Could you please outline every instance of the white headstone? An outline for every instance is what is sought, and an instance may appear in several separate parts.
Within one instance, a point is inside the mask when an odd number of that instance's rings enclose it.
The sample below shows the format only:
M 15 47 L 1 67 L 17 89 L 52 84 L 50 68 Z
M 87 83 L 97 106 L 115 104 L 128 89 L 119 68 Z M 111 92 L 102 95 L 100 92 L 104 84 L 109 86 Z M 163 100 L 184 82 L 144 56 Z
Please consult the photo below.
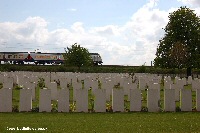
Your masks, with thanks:
M 48 89 L 52 90 L 51 91 L 51 100 L 57 100 L 57 83 L 55 82 L 51 82 L 50 84 L 49 82 Z
M 146 88 L 146 82 L 144 78 L 142 77 L 140 77 L 139 80 L 139 89 L 141 90 L 145 90 Z
M 194 79 L 196 80 L 192 80 L 192 91 L 197 91 L 195 90 L 200 89 L 200 84 L 199 79 Z
M 3 83 L 4 75 L 2 74 L 0 74 L 0 83 Z
M 108 81 L 104 83 L 103 82 L 101 86 L 103 90 L 104 88 L 106 91 L 106 101 L 110 101 L 110 97 L 112 93 L 113 84 L 112 81 Z
M 197 89 L 196 92 L 196 107 L 197 111 L 200 111 L 200 89 Z
M 147 102 L 148 112 L 158 112 L 159 110 L 159 98 L 158 100 L 159 95 L 158 97 L 159 94 L 157 89 L 148 89 L 147 92 Z
M 135 83 L 130 83 L 130 87 L 128 95 L 128 101 L 130 101 L 130 92 L 131 94 L 130 90 L 133 89 L 138 89 L 137 86 L 137 84 Z
M 171 81 L 165 81 L 164 84 L 164 89 L 170 89 L 171 84 L 172 84 L 174 83 L 170 80 Z
M 49 89 L 40 89 L 39 105 L 39 112 L 51 112 L 52 107 L 51 106 L 51 90 Z
M 174 84 L 171 84 L 171 89 L 174 89 L 175 91 L 175 101 L 180 101 L 180 89 L 177 84 L 178 83 Z
M 89 78 L 86 78 L 84 81 L 84 87 L 85 89 L 89 89 L 91 86 L 91 82 L 93 81 Z
M 112 91 L 112 102 L 113 112 L 119 112 L 117 111 L 121 112 L 124 112 L 124 93 L 123 89 L 119 89 L 113 88 Z
M 60 89 L 58 92 L 58 112 L 69 112 L 69 89 Z
M 32 90 L 30 89 L 20 89 L 20 103 L 19 110 L 20 112 L 25 111 L 31 111 L 32 107 Z
M 130 92 L 130 111 L 141 111 L 142 103 L 141 90 L 137 89 L 131 89 Z
M 181 92 L 181 111 L 192 111 L 192 97 L 191 90 L 186 89 L 182 89 Z
M 73 84 L 73 101 L 76 101 L 77 97 L 77 93 L 76 95 L 77 91 L 76 90 L 82 89 L 82 83 L 80 82 L 73 82 L 72 86 Z
M 75 89 L 76 93 L 76 112 L 88 112 L 88 90 L 86 89 Z
M 0 89 L 0 112 L 12 112 L 12 89 L 8 88 L 2 88 L 4 89 Z
M 60 87 L 66 89 L 68 84 L 67 79 L 65 78 L 61 78 L 60 81 Z
M 160 84 L 158 83 L 152 83 L 151 85 L 150 83 L 149 89 L 156 89 L 158 91 L 158 95 L 156 96 L 158 96 L 158 100 L 160 100 Z
M 192 77 L 190 75 L 188 78 L 188 82 L 186 83 L 191 84 L 192 84 Z
M 175 89 L 165 89 L 164 92 L 164 110 L 167 111 L 171 111 L 171 112 L 175 111 L 175 105 L 176 107 L 175 102 Z
M 186 85 L 186 79 L 184 78 L 182 79 L 177 80 L 176 84 L 179 90 L 180 90 L 184 88 L 184 85 Z
M 186 78 L 182 78 L 182 82 L 183 86 L 186 85 L 187 85 L 187 79 Z
M 95 112 L 106 112 L 106 90 L 104 89 L 96 89 L 94 93 L 95 95 L 94 104 L 94 108 Z
M 3 88 L 9 88 L 13 89 L 13 79 L 11 78 L 5 78 L 3 84 Z
M 51 76 L 48 75 L 44 76 L 45 87 L 46 86 L 47 86 L 47 88 L 50 83 L 50 77 Z
M 93 93 L 94 93 L 96 89 L 100 88 L 99 87 L 98 84 L 98 80 L 94 80 L 91 82 L 92 92 Z
M 36 85 L 33 81 L 33 83 L 29 82 L 26 82 L 24 86 L 25 89 L 29 89 L 28 88 L 32 90 L 32 100 L 35 100 L 36 98 L 35 94 L 36 92 Z

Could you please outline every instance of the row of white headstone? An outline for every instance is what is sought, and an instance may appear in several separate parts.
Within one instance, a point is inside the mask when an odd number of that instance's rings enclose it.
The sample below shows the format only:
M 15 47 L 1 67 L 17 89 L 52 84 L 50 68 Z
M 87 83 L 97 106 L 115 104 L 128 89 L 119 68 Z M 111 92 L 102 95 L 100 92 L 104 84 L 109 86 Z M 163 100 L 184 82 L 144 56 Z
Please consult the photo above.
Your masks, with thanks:
M 26 72 L 24 73 L 19 72 L 15 73 L 3 73 L 0 79 L 0 82 L 3 82 L 3 89 L 0 90 L 0 112 L 11 112 L 12 108 L 12 89 L 14 83 L 21 85 L 26 89 L 20 89 L 20 102 L 19 111 L 30 111 L 32 107 L 32 100 L 35 100 L 35 88 L 37 84 L 39 77 L 44 78 L 47 89 L 40 89 L 39 111 L 42 112 L 44 111 L 49 112 L 51 111 L 51 100 L 58 100 L 58 112 L 69 112 L 69 90 L 66 85 L 72 84 L 73 88 L 73 101 L 76 101 L 76 112 L 88 112 L 88 90 L 91 86 L 92 91 L 95 96 L 94 105 L 94 110 L 97 112 L 105 112 L 106 108 L 106 101 L 110 101 L 110 95 L 112 95 L 112 108 L 114 112 L 119 111 L 124 112 L 124 95 L 128 95 L 128 99 L 130 102 L 130 111 L 141 111 L 142 102 L 141 91 L 148 88 L 147 93 L 147 106 L 149 112 L 155 112 L 159 111 L 160 91 L 160 83 L 162 78 L 158 76 L 154 75 L 137 74 L 132 78 L 127 74 L 91 74 L 69 73 L 30 73 Z M 196 103 L 197 111 L 199 111 L 199 91 L 198 91 L 200 84 L 199 79 L 192 80 L 190 76 L 187 81 L 186 78 L 181 79 L 176 77 L 174 82 L 172 82 L 171 77 L 164 77 L 164 111 L 175 111 L 175 101 L 180 101 L 180 93 L 181 95 L 181 111 L 192 111 L 192 99 L 191 90 L 184 89 L 184 85 L 188 84 L 192 84 L 192 90 L 196 90 Z M 50 82 L 52 81 L 59 81 L 61 89 L 58 91 L 56 82 Z M 113 89 L 113 86 L 119 84 L 121 89 Z M 84 85 L 79 81 L 84 80 Z M 137 83 L 139 83 L 139 88 L 137 87 Z M 101 84 L 99 88 L 99 80 Z
M 52 106 L 51 89 L 41 89 L 40 91 L 39 102 L 39 112 L 51 112 Z M 0 112 L 12 112 L 12 89 L 8 89 L 4 88 L 5 89 L 0 89 Z M 88 90 L 86 89 L 76 89 L 76 112 L 88 112 Z M 31 111 L 32 107 L 32 90 L 30 89 L 20 89 L 20 92 L 19 111 Z M 124 112 L 124 94 L 123 89 L 112 89 L 112 106 L 113 112 Z M 147 107 L 149 112 L 158 112 L 160 108 L 159 105 L 159 91 L 156 89 L 148 89 L 147 92 Z M 106 112 L 106 90 L 104 89 L 96 89 L 94 92 L 95 99 L 94 100 L 94 108 L 95 112 Z M 69 112 L 69 89 L 60 89 L 58 92 L 58 112 Z M 131 89 L 130 92 L 130 111 L 141 111 L 142 105 L 142 103 L 141 90 L 137 89 Z M 164 111 L 175 111 L 176 106 L 175 103 L 175 90 L 173 89 L 168 89 L 164 90 Z M 191 90 L 183 89 L 181 91 L 181 96 L 180 105 L 181 111 L 192 111 L 192 97 Z M 199 88 L 196 92 L 196 107 L 197 111 L 200 111 L 200 92 Z

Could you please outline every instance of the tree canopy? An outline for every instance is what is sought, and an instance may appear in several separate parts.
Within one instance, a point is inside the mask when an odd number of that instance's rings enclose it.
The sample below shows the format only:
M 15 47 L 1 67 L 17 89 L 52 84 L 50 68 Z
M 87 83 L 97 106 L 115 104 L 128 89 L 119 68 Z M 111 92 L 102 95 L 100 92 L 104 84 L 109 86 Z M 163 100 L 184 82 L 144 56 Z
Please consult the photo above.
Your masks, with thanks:
M 82 66 L 90 66 L 92 64 L 92 60 L 89 52 L 86 48 L 82 47 L 76 43 L 74 44 L 70 47 L 67 47 L 67 49 L 65 49 L 65 53 L 66 52 L 64 56 L 65 60 L 65 64 L 68 66 L 75 66 L 80 68 Z
M 196 68 L 200 67 L 200 57 L 200 19 L 194 12 L 194 10 L 192 10 L 186 7 L 180 7 L 178 10 L 173 12 L 169 14 L 169 21 L 165 28 L 165 33 L 164 37 L 159 40 L 159 43 L 157 48 L 156 57 L 154 60 L 154 65 L 158 67 L 165 68 Z

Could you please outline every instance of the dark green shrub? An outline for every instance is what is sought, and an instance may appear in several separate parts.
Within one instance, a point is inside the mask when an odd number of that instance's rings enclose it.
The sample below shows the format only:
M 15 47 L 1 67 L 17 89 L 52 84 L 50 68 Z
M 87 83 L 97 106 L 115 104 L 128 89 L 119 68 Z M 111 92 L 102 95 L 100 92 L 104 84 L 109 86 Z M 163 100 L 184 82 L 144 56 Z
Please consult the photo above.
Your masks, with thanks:
M 12 108 L 12 112 L 19 112 L 19 110 L 18 105 L 13 105 Z
M 181 112 L 181 108 L 178 106 L 176 106 L 176 112 Z
M 148 112 L 148 108 L 144 106 L 142 106 L 141 111 L 142 112 Z
M 137 70 L 137 73 L 145 73 L 146 71 L 146 66 L 142 65 L 143 66 L 139 66 Z
M 38 106 L 31 109 L 33 110 L 30 111 L 35 112 L 39 112 L 39 107 Z

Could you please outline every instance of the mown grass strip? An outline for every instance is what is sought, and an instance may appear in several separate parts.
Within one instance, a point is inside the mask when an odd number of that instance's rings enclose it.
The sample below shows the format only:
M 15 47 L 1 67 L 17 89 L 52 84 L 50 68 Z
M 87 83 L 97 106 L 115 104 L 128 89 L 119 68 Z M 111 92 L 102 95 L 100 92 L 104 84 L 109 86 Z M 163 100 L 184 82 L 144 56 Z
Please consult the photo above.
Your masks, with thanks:
M 200 113 L 191 112 L 169 113 L 146 113 L 148 112 L 142 113 L 32 113 L 28 113 L 0 113 L 0 122 L 1 120 L 0 129 L 1 132 L 7 132 L 7 128 L 21 128 L 25 127 L 36 128 L 47 128 L 46 132 L 87 132 L 109 132 L 113 133 L 120 132 L 130 133 L 135 132 L 200 132 Z

